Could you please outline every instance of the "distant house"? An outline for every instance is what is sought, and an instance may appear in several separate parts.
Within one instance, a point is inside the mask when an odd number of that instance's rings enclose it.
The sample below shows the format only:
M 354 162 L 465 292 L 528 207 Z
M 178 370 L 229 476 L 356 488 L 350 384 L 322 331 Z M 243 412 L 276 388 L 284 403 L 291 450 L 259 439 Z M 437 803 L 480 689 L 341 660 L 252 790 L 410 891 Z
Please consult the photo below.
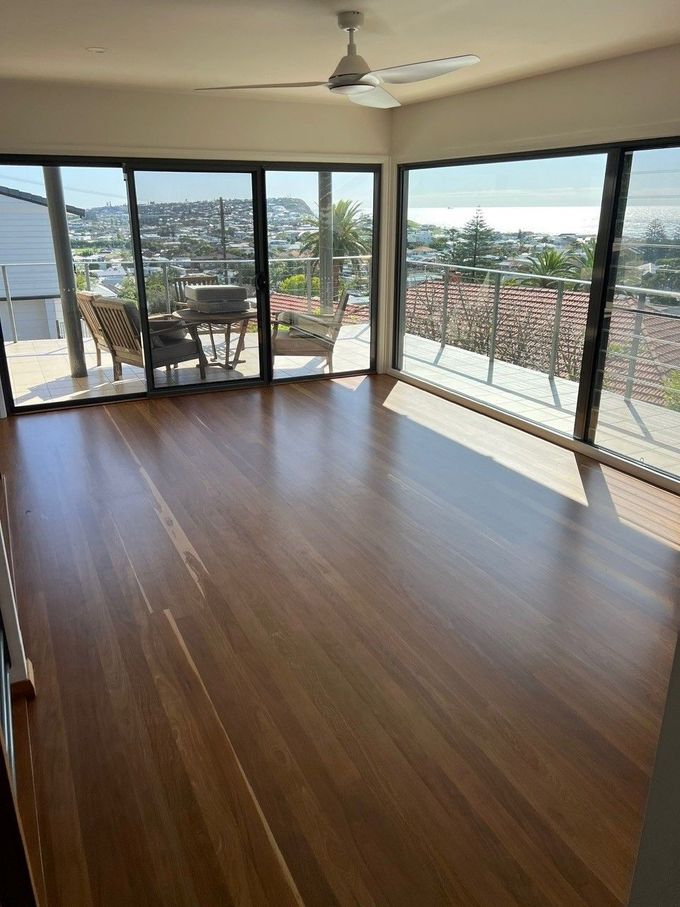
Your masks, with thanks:
M 61 309 L 58 283 L 47 203 L 43 197 L 0 185 L 0 265 L 5 265 L 13 306 L 18 338 L 22 340 L 53 338 L 59 336 L 58 324 L 61 320 Z M 4 281 L 0 278 L 0 321 L 4 341 L 14 340 Z M 68 215 L 82 217 L 85 210 L 67 205 Z
M 409 244 L 425 244 L 429 246 L 432 241 L 432 232 L 427 229 L 416 229 L 418 230 L 409 229 L 407 232 L 407 240 Z

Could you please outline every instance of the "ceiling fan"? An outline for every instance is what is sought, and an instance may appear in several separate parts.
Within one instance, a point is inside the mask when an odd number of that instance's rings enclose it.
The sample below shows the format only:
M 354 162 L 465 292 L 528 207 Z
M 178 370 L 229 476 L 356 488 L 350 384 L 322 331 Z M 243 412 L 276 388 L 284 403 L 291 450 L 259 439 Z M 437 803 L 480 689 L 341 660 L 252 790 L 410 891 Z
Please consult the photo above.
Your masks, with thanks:
M 221 86 L 195 89 L 199 91 L 316 87 L 325 85 L 331 92 L 347 96 L 353 103 L 376 108 L 388 108 L 400 106 L 399 101 L 383 88 L 382 84 L 406 84 L 430 79 L 479 62 L 480 58 L 473 54 L 463 55 L 372 70 L 357 51 L 354 39 L 355 32 L 363 25 L 364 17 L 361 12 L 353 11 L 338 12 L 338 27 L 349 34 L 347 53 L 340 61 L 328 81 L 319 81 Z

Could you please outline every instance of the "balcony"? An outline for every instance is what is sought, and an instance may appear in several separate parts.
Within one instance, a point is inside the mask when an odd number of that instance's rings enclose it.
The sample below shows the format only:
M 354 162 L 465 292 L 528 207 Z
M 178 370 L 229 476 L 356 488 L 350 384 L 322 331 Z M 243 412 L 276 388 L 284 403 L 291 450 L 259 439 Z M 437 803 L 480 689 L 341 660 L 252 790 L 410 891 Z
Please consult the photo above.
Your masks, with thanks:
M 51 318 L 47 317 L 43 326 L 37 325 L 25 308 L 31 301 L 12 299 L 12 276 L 21 268 L 45 268 L 49 263 L 36 262 L 22 265 L 0 264 L 4 299 L 0 299 L 7 361 L 16 405 L 25 406 L 99 398 L 144 392 L 146 386 L 144 369 L 124 364 L 121 380 L 114 381 L 110 356 L 103 355 L 101 365 L 97 365 L 95 344 L 82 322 L 87 373 L 85 378 L 71 378 L 68 353 L 58 299 L 51 303 Z M 335 373 L 369 368 L 370 363 L 370 259 L 367 255 L 335 260 L 354 296 L 346 309 L 334 349 L 333 366 Z M 318 281 L 314 274 L 318 259 L 285 258 L 271 260 L 271 310 L 273 318 L 279 312 L 315 313 L 319 310 Z M 80 288 L 111 296 L 130 291 L 134 286 L 132 261 L 121 261 L 116 269 L 103 261 L 75 262 Z M 151 262 L 146 275 L 149 313 L 171 312 L 179 307 L 172 285 L 173 276 L 190 276 L 186 261 Z M 254 327 L 246 333 L 244 349 L 237 367 L 231 370 L 207 368 L 205 382 L 210 383 L 258 377 L 260 369 L 257 331 Z M 214 274 L 219 280 L 246 286 L 254 293 L 254 260 L 244 259 L 227 261 L 200 261 L 200 273 Z M 277 357 L 274 364 L 274 378 L 291 378 L 326 372 L 325 361 L 318 357 Z M 169 380 L 163 368 L 154 371 L 155 386 L 203 384 L 193 363 L 187 362 L 175 367 Z M 226 353 L 224 335 L 215 332 L 217 359 L 224 361 Z M 199 334 L 207 358 L 212 357 L 212 347 L 207 335 Z M 23 337 L 28 328 L 33 337 Z M 232 337 L 231 354 L 237 340 Z
M 528 274 L 408 260 L 404 315 L 403 371 L 407 374 L 570 436 L 573 431 L 589 293 L 589 281 L 552 277 L 545 287 L 530 285 Z M 674 389 L 680 376 L 680 294 L 635 287 L 617 286 L 614 294 L 596 440 L 597 445 L 675 475 L 680 474 L 680 391 Z

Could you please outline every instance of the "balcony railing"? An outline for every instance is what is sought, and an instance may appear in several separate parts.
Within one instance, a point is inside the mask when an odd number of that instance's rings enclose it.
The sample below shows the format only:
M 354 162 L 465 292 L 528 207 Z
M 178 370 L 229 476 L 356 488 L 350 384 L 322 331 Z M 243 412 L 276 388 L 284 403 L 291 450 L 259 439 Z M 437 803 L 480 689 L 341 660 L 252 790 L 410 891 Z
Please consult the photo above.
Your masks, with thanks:
M 200 274 L 213 274 L 220 280 L 255 288 L 255 258 L 233 259 L 195 259 L 183 258 L 158 261 L 151 259 L 144 259 L 146 281 L 155 274 L 160 274 L 163 291 L 163 308 L 169 313 L 177 304 L 172 287 L 173 278 Z M 315 282 L 319 257 L 269 257 L 270 285 L 272 290 L 306 298 L 308 312 L 312 312 L 319 303 Z M 0 290 L 0 302 L 7 302 L 12 343 L 20 340 L 15 311 L 16 300 L 12 294 L 11 275 L 15 269 L 51 268 L 54 273 L 53 279 L 55 290 L 49 293 L 36 292 L 34 298 L 58 298 L 57 280 L 54 262 L 10 262 L 0 264 L 2 283 Z M 357 294 L 371 298 L 371 255 L 354 256 L 336 256 L 332 259 L 340 274 L 340 279 Z M 136 277 L 133 260 L 88 259 L 74 261 L 75 274 L 81 277 L 87 290 L 96 289 L 97 282 L 107 280 L 106 273 L 112 264 L 127 272 L 119 278 Z M 281 285 L 286 277 L 302 276 L 302 287 L 282 290 Z
M 547 372 L 549 380 L 553 381 L 558 371 L 558 356 L 561 330 L 563 322 L 565 293 L 582 291 L 585 295 L 589 293 L 591 282 L 587 279 L 535 274 L 524 272 L 418 260 L 409 257 L 406 262 L 408 267 L 406 282 L 406 305 L 415 303 L 409 294 L 417 294 L 420 287 L 429 280 L 441 285 L 441 292 L 432 305 L 431 322 L 436 314 L 440 319 L 440 349 L 453 344 L 447 339 L 452 317 L 455 313 L 455 303 L 452 299 L 452 290 L 462 287 L 488 287 L 491 295 L 489 326 L 485 337 L 488 360 L 487 382 L 492 383 L 497 353 L 500 304 L 521 307 L 522 302 L 511 300 L 510 294 L 502 295 L 502 288 L 525 288 L 525 292 L 535 288 L 546 302 L 554 300 L 549 346 Z M 628 364 L 625 385 L 624 397 L 630 400 L 634 388 L 653 384 L 636 375 L 638 365 L 652 360 L 644 355 L 644 334 L 643 327 L 645 318 L 666 319 L 678 324 L 677 339 L 656 339 L 656 345 L 668 351 L 674 361 L 665 361 L 656 356 L 652 363 L 659 369 L 680 370 L 680 355 L 673 357 L 673 353 L 680 350 L 680 293 L 637 286 L 615 285 L 610 313 L 618 312 L 633 319 L 628 351 L 618 349 L 616 344 L 609 344 L 608 363 L 614 358 L 626 360 Z M 660 308 L 679 304 L 677 314 Z M 552 300 L 545 297 L 546 289 L 554 290 Z M 587 313 L 587 299 L 583 311 L 583 332 Z M 539 288 L 536 281 L 542 281 L 545 285 Z M 633 304 L 622 305 L 624 298 Z

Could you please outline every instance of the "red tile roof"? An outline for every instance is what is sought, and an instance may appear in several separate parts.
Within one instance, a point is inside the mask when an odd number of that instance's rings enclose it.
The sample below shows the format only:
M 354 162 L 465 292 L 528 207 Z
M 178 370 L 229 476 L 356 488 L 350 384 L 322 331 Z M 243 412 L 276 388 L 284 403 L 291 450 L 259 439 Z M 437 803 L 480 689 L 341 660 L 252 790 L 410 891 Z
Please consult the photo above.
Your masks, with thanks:
M 604 382 L 605 388 L 620 394 L 625 392 L 631 355 L 636 362 L 631 397 L 664 405 L 664 380 L 670 372 L 680 368 L 680 307 L 659 306 L 646 301 L 646 314 L 638 316 L 632 311 L 639 306 L 638 299 L 622 295 L 616 297 L 612 314 Z M 557 302 L 557 288 L 507 284 L 500 288 L 495 353 L 496 359 L 543 372 L 549 371 Z M 488 356 L 493 311 L 494 287 L 493 282 L 471 283 L 453 271 L 448 288 L 447 343 Z M 567 288 L 563 293 L 555 366 L 555 375 L 577 380 L 580 370 L 589 300 L 588 291 Z M 441 342 L 443 329 L 445 286 L 441 280 L 427 278 L 407 288 L 405 304 L 405 330 L 409 333 Z M 639 320 L 638 348 L 635 352 L 636 316 Z
M 270 305 L 272 314 L 275 315 L 283 311 L 291 311 L 302 314 L 310 314 L 306 296 L 296 296 L 275 291 L 270 294 Z M 352 303 L 352 296 L 346 307 L 342 322 L 344 324 L 363 322 L 369 321 L 370 307 L 364 303 Z M 311 314 L 319 314 L 320 308 L 320 300 L 317 296 L 311 299 Z

